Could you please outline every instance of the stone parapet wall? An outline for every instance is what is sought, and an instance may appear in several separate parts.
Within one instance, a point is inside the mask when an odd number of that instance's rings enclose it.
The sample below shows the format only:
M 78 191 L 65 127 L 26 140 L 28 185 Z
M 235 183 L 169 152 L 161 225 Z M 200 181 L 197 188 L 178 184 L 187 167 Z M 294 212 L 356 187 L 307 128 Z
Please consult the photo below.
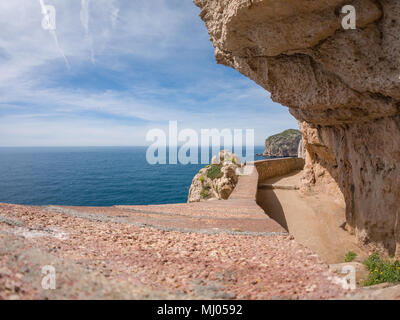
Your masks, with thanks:
M 301 158 L 281 158 L 277 159 L 269 159 L 257 161 L 254 162 L 256 168 L 259 176 L 258 183 L 263 182 L 268 179 L 273 177 L 285 175 L 296 170 L 302 170 L 305 164 L 305 160 Z

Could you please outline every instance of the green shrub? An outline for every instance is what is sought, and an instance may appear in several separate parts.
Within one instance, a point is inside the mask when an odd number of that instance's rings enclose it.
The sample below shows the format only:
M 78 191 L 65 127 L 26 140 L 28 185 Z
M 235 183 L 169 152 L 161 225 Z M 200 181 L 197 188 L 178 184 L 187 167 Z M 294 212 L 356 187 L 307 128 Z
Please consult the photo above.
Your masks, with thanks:
M 369 258 L 364 261 L 364 263 L 369 271 L 369 276 L 365 283 L 366 286 L 374 285 L 382 283 L 389 282 L 393 283 L 400 282 L 400 261 L 395 261 L 393 262 L 385 260 L 380 257 L 378 253 L 373 253 Z
M 232 163 L 235 164 L 236 164 L 236 161 L 234 157 L 232 157 Z
M 220 178 L 223 176 L 223 172 L 222 174 L 221 169 L 222 165 L 220 164 L 213 164 L 209 169 L 207 172 L 207 177 L 213 180 Z
M 203 186 L 202 190 L 200 194 L 202 198 L 205 198 L 209 196 L 210 195 L 209 191 L 211 187 L 207 184 L 208 185 Z
M 200 194 L 202 198 L 207 198 L 209 196 L 209 192 L 206 190 L 207 191 L 203 190 L 202 190 Z
M 346 254 L 345 258 L 345 262 L 352 262 L 355 258 L 357 255 L 357 254 L 351 251 L 350 251 Z
M 199 178 L 199 180 L 203 183 L 205 180 L 205 178 L 202 174 Z

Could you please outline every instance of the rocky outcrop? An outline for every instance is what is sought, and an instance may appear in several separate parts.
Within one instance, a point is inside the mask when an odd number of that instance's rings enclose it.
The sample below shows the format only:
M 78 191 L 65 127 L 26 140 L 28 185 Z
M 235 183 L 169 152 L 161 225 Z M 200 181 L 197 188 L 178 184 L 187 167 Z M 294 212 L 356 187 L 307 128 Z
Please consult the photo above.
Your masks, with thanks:
M 297 156 L 298 158 L 302 158 L 304 159 L 306 155 L 306 151 L 304 145 L 304 140 L 305 139 L 301 138 L 298 148 Z
M 227 150 L 222 150 L 218 156 L 214 156 L 211 161 L 211 164 L 200 170 L 198 174 L 193 178 L 188 197 L 188 202 L 196 202 L 213 199 L 228 199 L 230 195 L 233 191 L 238 181 L 238 174 L 237 169 L 242 167 L 238 156 Z
M 265 149 L 264 154 L 265 156 L 284 157 L 297 157 L 298 155 L 299 144 L 302 138 L 301 131 L 293 129 L 288 129 L 278 134 L 268 137 L 265 142 Z
M 206 23 L 215 52 L 217 62 L 235 68 L 270 92 L 273 100 L 289 107 L 290 111 L 299 121 L 306 150 L 306 166 L 302 190 L 329 193 L 345 200 L 347 229 L 356 235 L 360 243 L 400 257 L 400 124 L 400 40 L 400 2 L 396 0 L 326 0 L 194 0 L 201 10 L 200 16 Z M 341 13 L 343 5 L 353 5 L 356 10 L 356 30 L 345 30 L 341 23 L 346 14 Z

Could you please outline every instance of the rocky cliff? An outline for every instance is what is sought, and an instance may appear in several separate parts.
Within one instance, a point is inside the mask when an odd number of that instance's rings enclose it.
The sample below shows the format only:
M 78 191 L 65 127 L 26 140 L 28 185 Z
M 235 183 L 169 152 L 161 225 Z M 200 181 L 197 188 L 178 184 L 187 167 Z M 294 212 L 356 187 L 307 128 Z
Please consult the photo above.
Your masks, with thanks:
M 293 129 L 288 129 L 278 134 L 268 137 L 265 142 L 265 149 L 264 154 L 265 156 L 286 157 L 297 157 L 299 150 L 299 144 L 302 138 L 301 131 Z
M 290 113 L 299 120 L 306 151 L 306 166 L 303 190 L 325 192 L 344 199 L 346 206 L 347 229 L 356 234 L 359 242 L 400 257 L 400 85 L 400 40 L 400 1 L 396 0 L 231 0 L 194 0 L 201 9 L 200 15 L 207 27 L 214 47 L 217 62 L 235 68 L 270 92 L 273 100 L 290 108 Z M 341 13 L 344 5 L 353 5 L 356 10 L 356 29 L 345 30 L 341 24 L 346 15 Z
M 188 202 L 196 202 L 214 199 L 228 199 L 230 195 L 233 191 L 238 181 L 237 169 L 241 167 L 240 158 L 236 155 L 226 150 L 222 150 L 219 155 L 212 158 L 211 164 L 200 170 L 198 174 L 193 178 L 188 197 Z

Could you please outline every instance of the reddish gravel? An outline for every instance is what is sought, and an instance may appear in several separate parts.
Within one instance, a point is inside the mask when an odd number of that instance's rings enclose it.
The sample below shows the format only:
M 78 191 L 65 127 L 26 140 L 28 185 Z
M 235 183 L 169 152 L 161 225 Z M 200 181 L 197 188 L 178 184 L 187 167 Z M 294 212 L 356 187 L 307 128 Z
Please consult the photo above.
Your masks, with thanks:
M 175 205 L 122 208 L 86 208 L 34 207 L 0 204 L 0 299 L 30 299 L 35 298 L 66 299 L 104 298 L 143 299 L 323 299 L 343 296 L 344 290 L 329 279 L 328 266 L 309 250 L 290 239 L 289 235 L 273 231 L 276 226 L 264 220 L 264 229 L 252 230 L 253 224 L 242 223 L 250 218 L 262 219 L 258 212 L 236 210 L 228 214 L 222 209 L 213 217 L 209 202 L 196 211 L 193 205 Z M 41 267 L 47 264 L 54 265 L 57 273 L 57 290 L 41 290 Z M 196 219 L 174 228 L 167 223 L 175 221 L 182 212 L 188 215 L 187 219 Z M 232 221 L 239 223 L 243 228 L 232 229 Z M 245 216 L 234 216 L 239 211 Z M 197 230 L 194 221 L 200 221 Z M 142 219 L 149 219 L 147 224 Z

